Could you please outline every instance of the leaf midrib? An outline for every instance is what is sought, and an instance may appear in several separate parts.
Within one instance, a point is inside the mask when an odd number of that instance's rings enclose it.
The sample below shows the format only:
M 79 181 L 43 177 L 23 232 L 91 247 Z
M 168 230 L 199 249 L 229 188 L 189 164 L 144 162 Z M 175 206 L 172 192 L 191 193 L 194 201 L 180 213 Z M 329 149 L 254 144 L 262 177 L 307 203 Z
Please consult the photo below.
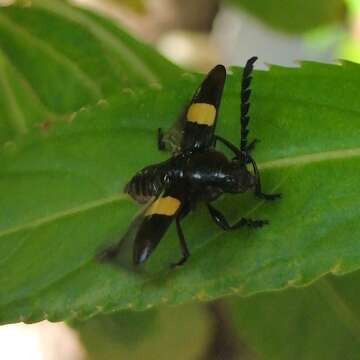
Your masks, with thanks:
M 100 207 L 109 204 L 119 201 L 123 201 L 129 199 L 128 195 L 122 194 L 114 194 L 114 195 L 96 200 L 91 202 L 85 203 L 78 206 L 63 210 L 31 221 L 31 222 L 0 231 L 0 238 L 6 236 L 29 229 L 44 225 L 63 218 Z M 318 153 L 304 155 L 285 158 L 264 162 L 259 164 L 258 167 L 261 170 L 275 169 L 285 167 L 306 165 L 319 162 L 331 160 L 348 159 L 356 157 L 360 157 L 360 147 L 347 149 L 335 150 Z
M 257 168 L 264 170 L 289 166 L 297 166 L 331 160 L 345 159 L 357 157 L 360 157 L 360 147 L 353 148 L 336 150 L 320 152 L 311 154 L 306 154 L 298 156 L 283 158 L 269 161 L 259 164 Z

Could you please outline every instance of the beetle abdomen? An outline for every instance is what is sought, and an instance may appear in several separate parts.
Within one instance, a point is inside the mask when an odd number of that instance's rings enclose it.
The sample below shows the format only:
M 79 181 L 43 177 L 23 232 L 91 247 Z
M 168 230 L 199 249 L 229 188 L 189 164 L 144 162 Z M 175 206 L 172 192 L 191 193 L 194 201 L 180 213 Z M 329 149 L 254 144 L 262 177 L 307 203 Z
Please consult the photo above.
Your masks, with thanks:
M 166 175 L 161 166 L 157 165 L 153 165 L 145 168 L 136 173 L 132 179 L 128 183 L 124 188 L 124 192 L 128 193 L 133 199 L 139 203 L 145 203 L 149 201 L 152 197 L 158 195 L 162 189 L 165 182 Z

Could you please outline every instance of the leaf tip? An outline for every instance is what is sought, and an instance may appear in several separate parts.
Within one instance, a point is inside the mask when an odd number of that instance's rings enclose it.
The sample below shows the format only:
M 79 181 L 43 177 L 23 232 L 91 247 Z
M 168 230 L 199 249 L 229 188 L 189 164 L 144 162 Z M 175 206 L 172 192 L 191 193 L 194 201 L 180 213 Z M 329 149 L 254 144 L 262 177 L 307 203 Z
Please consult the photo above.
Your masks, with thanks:
M 342 269 L 342 261 L 340 260 L 338 261 L 331 267 L 330 272 L 331 273 L 335 275 L 339 275 L 343 272 Z

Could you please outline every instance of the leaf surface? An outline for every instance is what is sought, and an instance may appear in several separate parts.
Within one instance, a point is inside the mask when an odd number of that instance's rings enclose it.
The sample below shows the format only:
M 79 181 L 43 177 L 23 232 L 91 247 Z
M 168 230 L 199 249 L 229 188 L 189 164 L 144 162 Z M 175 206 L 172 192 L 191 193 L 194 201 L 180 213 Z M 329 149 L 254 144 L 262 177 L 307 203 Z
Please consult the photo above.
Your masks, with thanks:
M 71 118 L 72 113 L 84 106 L 95 103 L 115 93 L 121 96 L 123 90 L 135 86 L 160 86 L 164 80 L 178 79 L 180 69 L 163 58 L 154 50 L 131 37 L 112 22 L 90 12 L 68 5 L 64 1 L 46 0 L 34 0 L 31 7 L 8 6 L 0 8 L 0 94 L 0 103 L 2 119 L 0 123 L 0 143 L 10 142 L 15 137 L 24 135 L 32 131 L 34 127 L 47 128 L 57 121 Z
M 0 177 L 0 319 L 2 323 L 22 320 L 35 321 L 45 318 L 60 320 L 123 309 L 144 309 L 160 303 L 178 304 L 195 300 L 208 300 L 231 294 L 248 295 L 259 292 L 308 284 L 326 273 L 343 274 L 360 268 L 360 255 L 358 241 L 360 212 L 359 205 L 358 176 L 360 169 L 360 95 L 358 88 L 360 81 L 360 66 L 346 62 L 342 66 L 305 63 L 298 69 L 274 67 L 267 72 L 255 72 L 251 104 L 250 136 L 261 139 L 254 153 L 261 171 L 264 190 L 268 192 L 280 191 L 284 195 L 280 201 L 268 203 L 255 199 L 252 195 L 226 196 L 216 204 L 232 222 L 243 216 L 270 219 L 270 225 L 258 230 L 242 229 L 226 233 L 218 229 L 202 206 L 186 218 L 183 226 L 191 254 L 189 261 L 183 268 L 157 273 L 161 266 L 166 266 L 180 257 L 175 230 L 171 228 L 150 260 L 148 276 L 136 276 L 96 261 L 94 257 L 101 248 L 117 240 L 125 230 L 138 207 L 120 192 L 127 180 L 142 167 L 168 157 L 156 150 L 156 129 L 170 125 L 201 80 L 199 76 L 185 76 L 156 90 L 138 89 L 74 114 L 71 121 L 58 122 L 46 132 L 39 130 L 2 149 Z M 239 141 L 239 97 L 240 71 L 233 68 L 233 75 L 228 76 L 217 132 L 235 143 Z

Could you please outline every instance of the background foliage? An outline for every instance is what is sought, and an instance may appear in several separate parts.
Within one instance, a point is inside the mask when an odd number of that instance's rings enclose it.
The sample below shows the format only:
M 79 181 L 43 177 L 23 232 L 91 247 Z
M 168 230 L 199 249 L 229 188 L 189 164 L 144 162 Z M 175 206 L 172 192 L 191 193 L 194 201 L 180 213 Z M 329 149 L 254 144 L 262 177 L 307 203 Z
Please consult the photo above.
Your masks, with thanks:
M 270 1 L 258 0 L 230 0 L 233 4 L 242 8 L 258 18 L 266 24 L 279 30 L 290 33 L 301 33 L 318 28 L 325 25 L 330 25 L 343 22 L 346 14 L 346 3 L 342 0 L 294 0 L 288 1 L 274 0 Z

